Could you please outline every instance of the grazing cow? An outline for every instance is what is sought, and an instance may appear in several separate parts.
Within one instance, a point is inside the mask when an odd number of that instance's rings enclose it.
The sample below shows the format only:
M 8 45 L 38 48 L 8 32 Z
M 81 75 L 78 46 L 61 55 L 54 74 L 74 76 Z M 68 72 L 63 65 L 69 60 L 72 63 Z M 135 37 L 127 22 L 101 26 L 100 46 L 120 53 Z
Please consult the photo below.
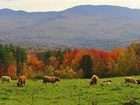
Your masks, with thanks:
M 2 76 L 1 78 L 2 82 L 12 83 L 11 82 L 11 77 L 7 76 Z
M 140 84 L 140 79 L 135 81 L 137 81 L 137 84 Z
M 26 77 L 24 76 L 19 76 L 17 85 L 18 87 L 22 87 L 25 86 L 26 81 Z
M 112 83 L 110 82 L 105 82 L 105 84 L 110 85 Z
M 125 83 L 128 83 L 137 84 L 137 82 L 134 78 L 130 77 L 125 77 Z
M 110 80 L 104 80 L 103 83 L 109 85 L 110 85 L 112 81 Z
M 111 83 L 113 81 L 109 80 L 104 80 L 103 83 L 110 82 Z
M 98 76 L 94 75 L 93 75 L 90 82 L 90 85 L 96 85 L 98 80 L 99 80 Z
M 52 83 L 53 84 L 58 81 L 60 81 L 60 78 L 53 76 L 44 76 L 43 80 L 43 84 L 48 83 Z

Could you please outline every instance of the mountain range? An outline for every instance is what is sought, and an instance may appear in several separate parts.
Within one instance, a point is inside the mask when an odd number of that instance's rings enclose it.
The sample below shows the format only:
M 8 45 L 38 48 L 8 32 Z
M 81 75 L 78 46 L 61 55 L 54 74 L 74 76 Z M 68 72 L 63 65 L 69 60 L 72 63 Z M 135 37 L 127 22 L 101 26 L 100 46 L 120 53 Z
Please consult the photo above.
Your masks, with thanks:
M 132 9 L 124 7 L 104 5 L 97 6 L 91 5 L 79 5 L 81 6 L 76 6 L 62 11 L 56 12 L 55 11 L 49 12 L 34 12 L 16 11 L 9 9 L 0 9 L 0 43 L 5 44 L 12 44 L 10 43 L 17 45 L 25 46 L 29 48 L 62 48 L 66 47 L 75 48 L 93 48 L 110 49 L 123 46 L 123 47 L 127 47 L 131 42 L 140 40 L 140 10 L 138 9 Z

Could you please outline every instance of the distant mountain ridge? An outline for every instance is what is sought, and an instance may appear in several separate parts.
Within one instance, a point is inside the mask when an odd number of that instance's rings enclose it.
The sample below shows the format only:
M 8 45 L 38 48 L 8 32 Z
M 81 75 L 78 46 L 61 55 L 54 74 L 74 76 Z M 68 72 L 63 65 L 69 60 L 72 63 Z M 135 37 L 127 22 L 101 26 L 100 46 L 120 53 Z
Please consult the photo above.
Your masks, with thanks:
M 132 9 L 124 7 L 113 6 L 103 5 L 99 6 L 87 5 L 81 5 L 83 6 L 78 6 L 64 10 L 65 11 L 55 12 L 34 12 L 16 11 L 8 9 L 0 9 L 0 42 L 5 44 L 10 43 L 16 44 L 33 48 L 33 47 L 44 48 L 61 48 L 65 47 L 76 48 L 74 47 L 83 48 L 91 48 L 96 47 L 94 48 L 111 49 L 120 46 L 127 46 L 133 41 L 139 41 L 140 39 L 140 10 L 138 9 Z

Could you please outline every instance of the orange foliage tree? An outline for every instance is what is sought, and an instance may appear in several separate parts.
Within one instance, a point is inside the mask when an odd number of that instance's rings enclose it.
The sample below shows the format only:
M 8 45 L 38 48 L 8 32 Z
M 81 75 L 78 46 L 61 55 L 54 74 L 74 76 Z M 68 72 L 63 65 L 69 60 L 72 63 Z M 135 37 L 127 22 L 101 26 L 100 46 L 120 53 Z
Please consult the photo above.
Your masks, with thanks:
M 9 76 L 13 79 L 16 79 L 16 68 L 14 64 L 10 64 L 8 67 L 7 71 Z
M 43 61 L 39 60 L 38 57 L 33 54 L 29 54 L 28 56 L 27 54 L 27 60 L 29 65 L 32 65 L 32 68 L 36 74 L 39 72 L 41 72 L 44 66 L 44 65 Z

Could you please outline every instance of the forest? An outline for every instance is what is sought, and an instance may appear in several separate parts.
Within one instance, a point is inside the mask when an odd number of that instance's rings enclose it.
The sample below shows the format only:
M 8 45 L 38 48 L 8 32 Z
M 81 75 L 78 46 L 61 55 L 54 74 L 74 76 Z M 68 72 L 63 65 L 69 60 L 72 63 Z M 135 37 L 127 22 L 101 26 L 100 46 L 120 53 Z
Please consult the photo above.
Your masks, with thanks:
M 136 75 L 140 75 L 140 43 L 133 43 L 127 48 L 116 48 L 111 50 L 107 50 L 95 49 L 94 48 L 90 49 L 77 49 L 79 48 L 71 49 L 67 48 L 63 49 L 59 49 L 42 51 L 29 51 L 25 48 L 17 46 L 11 45 L 0 45 L 0 76 L 5 75 L 9 75 L 12 79 L 16 79 L 18 75 L 24 75 L 28 78 L 33 79 L 40 79 L 45 75 L 53 75 L 57 76 L 61 78 L 91 78 L 92 75 L 95 74 L 102 78 L 109 77 L 125 76 Z

